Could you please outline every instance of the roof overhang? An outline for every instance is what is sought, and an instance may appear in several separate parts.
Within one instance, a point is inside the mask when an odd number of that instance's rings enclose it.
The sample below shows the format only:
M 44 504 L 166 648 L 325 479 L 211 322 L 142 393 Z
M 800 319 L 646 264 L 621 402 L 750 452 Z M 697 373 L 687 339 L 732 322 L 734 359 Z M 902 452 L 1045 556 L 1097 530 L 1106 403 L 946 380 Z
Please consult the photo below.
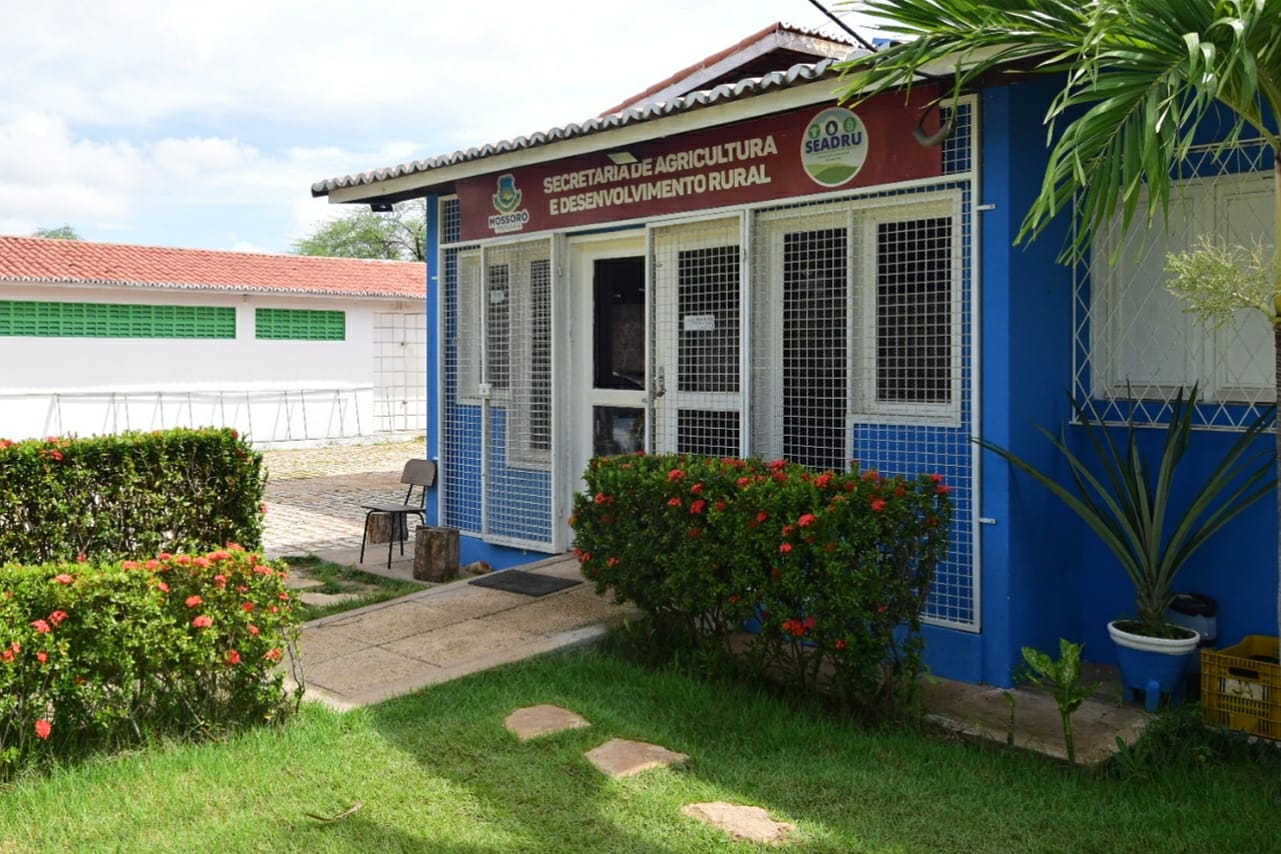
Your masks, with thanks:
M 835 100 L 839 76 L 827 61 L 814 65 L 803 65 L 731 86 L 725 85 L 671 101 L 537 134 L 429 160 L 319 182 L 312 187 L 313 197 L 327 196 L 332 204 L 389 202 L 452 192 L 455 181 L 590 153 L 616 149 L 644 141 L 666 137 Z

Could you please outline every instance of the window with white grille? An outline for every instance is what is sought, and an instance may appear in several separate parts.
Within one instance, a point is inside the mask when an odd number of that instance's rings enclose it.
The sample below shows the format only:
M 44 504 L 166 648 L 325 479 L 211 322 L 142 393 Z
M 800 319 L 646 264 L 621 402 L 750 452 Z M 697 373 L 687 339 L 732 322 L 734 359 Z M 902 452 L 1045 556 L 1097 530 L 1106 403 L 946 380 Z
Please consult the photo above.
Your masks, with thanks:
M 1274 226 L 1273 179 L 1264 161 L 1265 147 L 1251 141 L 1223 155 L 1208 147 L 1195 151 L 1183 167 L 1184 174 L 1195 176 L 1177 183 L 1172 191 L 1167 219 L 1157 210 L 1151 229 L 1144 228 L 1148 214 L 1147 199 L 1141 201 L 1128 234 L 1121 235 L 1119 217 L 1094 242 L 1087 278 L 1077 277 L 1077 340 L 1087 344 L 1077 350 L 1076 385 L 1080 398 L 1093 398 L 1107 419 L 1124 420 L 1123 402 L 1132 399 L 1160 404 L 1155 408 L 1143 406 L 1135 417 L 1158 417 L 1161 407 L 1173 399 L 1179 388 L 1200 384 L 1202 420 L 1217 426 L 1250 422 L 1257 408 L 1273 400 L 1275 371 L 1271 330 L 1263 315 L 1245 310 L 1224 325 L 1205 324 L 1187 312 L 1181 300 L 1167 290 L 1166 255 L 1195 248 L 1205 236 L 1251 249 L 1259 245 L 1271 252 Z
M 954 236 L 958 219 L 958 199 L 944 197 L 928 203 L 872 209 L 865 214 L 868 234 L 865 245 L 874 248 L 867 277 L 876 284 L 865 289 L 865 311 L 873 323 L 869 331 L 875 342 L 872 377 L 863 390 L 863 410 L 883 416 L 954 420 L 959 417 L 959 367 L 955 358 L 959 346 L 954 317 L 958 316 L 960 252 Z

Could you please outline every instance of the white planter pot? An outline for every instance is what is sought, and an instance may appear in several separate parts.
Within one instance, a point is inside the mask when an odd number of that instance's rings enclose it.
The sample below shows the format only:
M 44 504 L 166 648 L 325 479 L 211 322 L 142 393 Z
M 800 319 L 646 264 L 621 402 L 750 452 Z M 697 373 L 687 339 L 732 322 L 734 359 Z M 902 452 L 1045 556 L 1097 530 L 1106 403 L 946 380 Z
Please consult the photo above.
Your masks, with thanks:
M 1111 639 L 1119 646 L 1140 651 L 1172 655 L 1187 655 L 1197 648 L 1200 636 L 1193 629 L 1184 629 L 1189 636 L 1183 639 L 1165 639 L 1133 634 L 1117 628 L 1115 620 L 1107 625 Z

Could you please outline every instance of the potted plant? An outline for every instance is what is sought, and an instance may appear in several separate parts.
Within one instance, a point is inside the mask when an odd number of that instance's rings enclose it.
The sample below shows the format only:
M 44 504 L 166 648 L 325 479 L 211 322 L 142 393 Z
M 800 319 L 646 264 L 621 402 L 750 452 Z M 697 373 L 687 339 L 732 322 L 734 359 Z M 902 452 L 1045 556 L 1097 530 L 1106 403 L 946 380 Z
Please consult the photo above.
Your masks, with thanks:
M 1172 692 L 1177 698 L 1188 658 L 1197 646 L 1197 632 L 1169 622 L 1165 614 L 1174 597 L 1174 581 L 1191 556 L 1205 541 L 1257 500 L 1271 493 L 1277 479 L 1269 477 L 1276 455 L 1270 451 L 1250 453 L 1255 439 L 1272 427 L 1276 407 L 1269 407 L 1237 439 L 1201 483 L 1175 483 L 1175 475 L 1191 441 L 1198 391 L 1194 385 L 1185 398 L 1180 388 L 1164 431 L 1164 448 L 1154 467 L 1143 457 L 1132 412 L 1125 425 L 1125 442 L 1117 443 L 1101 417 L 1093 416 L 1073 398 L 1071 402 L 1094 457 L 1092 465 L 1071 450 L 1064 435 L 1055 435 L 1039 426 L 1065 460 L 1073 480 L 1070 488 L 1009 451 L 985 439 L 975 440 L 1048 488 L 1089 526 L 1112 552 L 1134 587 L 1136 615 L 1108 623 L 1128 695 L 1144 689 L 1148 711 L 1155 710 L 1160 692 Z M 1171 505 L 1174 498 L 1188 501 L 1180 515 Z

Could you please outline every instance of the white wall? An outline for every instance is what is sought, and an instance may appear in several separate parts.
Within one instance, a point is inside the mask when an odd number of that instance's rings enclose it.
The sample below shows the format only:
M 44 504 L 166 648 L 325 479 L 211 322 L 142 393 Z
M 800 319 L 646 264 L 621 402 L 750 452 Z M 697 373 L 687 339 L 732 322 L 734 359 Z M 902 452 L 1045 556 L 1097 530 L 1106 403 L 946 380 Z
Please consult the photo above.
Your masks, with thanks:
M 152 289 L 36 286 L 4 286 L 0 299 L 235 307 L 237 314 L 237 338 L 216 340 L 20 337 L 0 336 L 0 437 L 14 439 L 50 435 L 82 435 L 183 426 L 230 426 L 247 433 L 256 444 L 324 442 L 369 435 L 378 430 L 374 410 L 374 315 L 378 312 L 422 313 L 422 304 L 414 301 L 196 292 Z M 255 311 L 257 307 L 345 311 L 346 341 L 256 340 Z

